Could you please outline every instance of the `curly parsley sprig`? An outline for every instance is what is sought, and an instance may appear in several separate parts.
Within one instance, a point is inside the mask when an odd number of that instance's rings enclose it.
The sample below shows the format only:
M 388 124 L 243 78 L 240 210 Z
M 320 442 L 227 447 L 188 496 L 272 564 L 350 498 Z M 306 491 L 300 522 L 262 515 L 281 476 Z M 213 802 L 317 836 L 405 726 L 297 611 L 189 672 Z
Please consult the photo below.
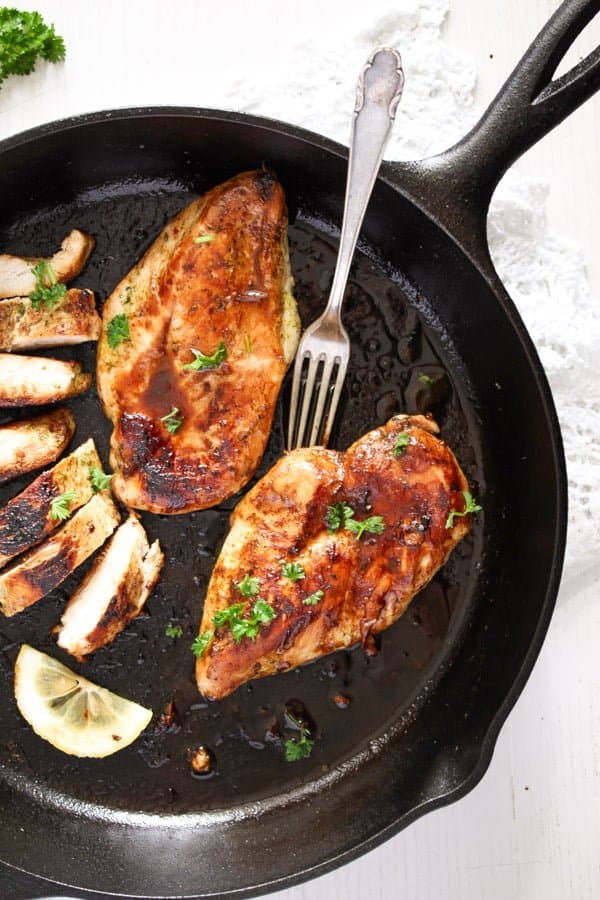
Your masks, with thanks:
M 34 310 L 40 310 L 42 302 L 47 309 L 52 309 L 66 293 L 67 289 L 64 284 L 58 283 L 56 275 L 52 266 L 47 260 L 41 260 L 39 263 L 32 267 L 31 271 L 36 280 L 36 288 L 29 294 Z
M 55 33 L 54 25 L 47 25 L 39 12 L 28 12 L 9 7 L 0 7 L 0 85 L 9 75 L 26 75 L 32 73 L 39 58 L 54 63 L 61 61 L 65 58 L 65 46 L 63 38 Z

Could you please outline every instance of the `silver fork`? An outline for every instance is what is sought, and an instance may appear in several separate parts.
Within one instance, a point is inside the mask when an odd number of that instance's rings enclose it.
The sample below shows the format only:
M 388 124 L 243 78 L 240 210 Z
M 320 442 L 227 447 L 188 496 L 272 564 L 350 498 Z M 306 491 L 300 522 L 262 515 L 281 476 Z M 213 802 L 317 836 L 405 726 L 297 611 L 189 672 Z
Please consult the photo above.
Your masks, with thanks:
M 288 448 L 293 449 L 300 446 L 327 445 L 333 424 L 350 356 L 350 341 L 341 319 L 341 308 L 352 258 L 373 187 L 391 131 L 404 83 L 401 56 L 393 48 L 379 48 L 372 53 L 360 74 L 352 126 L 345 201 L 338 256 L 329 299 L 324 313 L 306 329 L 297 351 L 293 376 L 288 434 Z

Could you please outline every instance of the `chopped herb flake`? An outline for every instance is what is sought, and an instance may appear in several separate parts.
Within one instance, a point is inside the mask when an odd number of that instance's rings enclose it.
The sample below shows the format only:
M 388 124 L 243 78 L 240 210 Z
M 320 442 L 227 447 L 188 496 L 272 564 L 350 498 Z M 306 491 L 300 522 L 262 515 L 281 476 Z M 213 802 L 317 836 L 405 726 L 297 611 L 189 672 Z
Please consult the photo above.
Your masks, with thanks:
M 325 522 L 328 532 L 332 533 L 346 527 L 346 523 L 354 517 L 354 511 L 350 506 L 345 503 L 337 503 L 328 507 L 326 513 Z
M 183 629 L 181 626 L 170 623 L 165 627 L 165 636 L 172 638 L 178 638 L 182 637 L 183 633 Z M 198 638 L 195 639 L 198 640 Z
M 160 418 L 160 421 L 166 426 L 168 433 L 173 433 L 177 432 L 184 422 L 184 417 L 179 415 L 179 409 L 174 406 L 168 414 Z
M 202 244 L 209 243 L 215 240 L 216 237 L 216 233 L 206 233 L 194 238 L 193 240 L 195 244 Z
M 302 565 L 296 562 L 289 562 L 282 565 L 281 572 L 284 577 L 287 578 L 294 583 L 297 581 L 305 578 L 305 571 Z
M 195 358 L 192 362 L 183 366 L 183 370 L 208 370 L 216 368 L 227 358 L 227 350 L 223 341 L 221 341 L 218 346 L 217 350 L 211 355 L 206 355 L 200 351 L 193 348 L 190 349 Z
M 350 520 L 346 523 L 346 529 L 355 534 L 358 540 L 360 540 L 364 532 L 376 534 L 380 534 L 384 531 L 385 525 L 383 518 L 380 516 L 372 516 L 362 521 Z
M 302 723 L 293 716 L 288 713 L 288 716 L 300 731 L 300 736 L 297 738 L 292 738 L 285 741 L 285 756 L 287 762 L 297 761 L 304 758 L 308 758 L 311 754 L 313 749 L 314 743 L 310 736 L 310 730 Z
M 203 655 L 209 646 L 214 636 L 214 632 L 211 630 L 206 630 L 198 635 L 194 640 L 191 646 L 192 651 L 195 656 L 200 657 Z
M 130 340 L 130 329 L 128 316 L 124 314 L 118 314 L 110 320 L 107 326 L 107 340 L 110 348 L 114 349 L 125 341 Z
M 435 379 L 424 373 L 420 372 L 417 376 L 419 382 L 426 386 L 430 386 L 434 384 Z
M 33 266 L 31 270 L 36 279 L 36 288 L 28 295 L 32 302 L 32 306 L 38 311 L 41 307 L 42 303 L 49 309 L 53 308 L 60 299 L 66 294 L 67 290 L 66 286 L 57 282 L 56 275 L 50 263 L 45 260 L 41 260 L 37 265 Z
M 109 489 L 111 483 L 112 475 L 107 475 L 100 469 L 96 467 L 90 467 L 88 468 L 90 482 L 92 487 L 93 493 L 97 493 L 100 491 Z
M 405 454 L 410 441 L 409 433 L 405 431 L 401 432 L 397 438 L 393 448 L 393 456 L 398 457 Z
M 445 527 L 448 529 L 452 528 L 454 524 L 454 519 L 457 517 L 463 517 L 469 514 L 479 512 L 483 508 L 479 505 L 468 491 L 463 491 L 462 494 L 465 501 L 465 508 L 463 511 L 451 510 L 446 521 Z
M 69 506 L 70 502 L 76 500 L 78 495 L 75 491 L 71 490 L 54 497 L 51 503 L 50 514 L 53 519 L 61 521 L 65 521 L 70 517 L 71 513 Z
M 250 576 L 247 572 L 240 581 L 236 583 L 236 587 L 242 596 L 247 597 L 255 596 L 259 593 L 260 583 L 258 579 Z
M 324 596 L 324 592 L 322 590 L 318 590 L 310 595 L 304 598 L 302 602 L 305 605 L 313 606 L 318 604 L 322 600 Z

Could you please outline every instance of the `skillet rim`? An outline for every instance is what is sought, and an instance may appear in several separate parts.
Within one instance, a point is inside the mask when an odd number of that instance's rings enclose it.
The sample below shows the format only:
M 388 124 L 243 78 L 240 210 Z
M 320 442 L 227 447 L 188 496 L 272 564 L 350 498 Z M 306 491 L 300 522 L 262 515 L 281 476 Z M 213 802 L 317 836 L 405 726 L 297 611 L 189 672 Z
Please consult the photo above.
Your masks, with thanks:
M 537 351 L 514 303 L 496 272 L 491 261 L 485 236 L 479 246 L 466 246 L 458 235 L 429 208 L 414 187 L 421 186 L 425 198 L 432 171 L 419 162 L 399 163 L 384 160 L 377 180 L 405 198 L 446 235 L 476 270 L 500 304 L 526 357 L 542 401 L 543 412 L 552 437 L 551 451 L 556 489 L 554 499 L 556 508 L 550 567 L 546 579 L 546 588 L 535 630 L 512 685 L 492 717 L 483 737 L 472 744 L 478 753 L 469 774 L 458 784 L 447 792 L 425 800 L 361 842 L 327 860 L 288 875 L 246 888 L 234 889 L 223 896 L 235 895 L 239 897 L 254 896 L 300 883 L 328 872 L 357 858 L 390 838 L 425 814 L 459 800 L 477 785 L 489 767 L 500 731 L 526 684 L 546 636 L 558 594 L 566 544 L 568 494 L 566 466 L 561 431 L 550 387 Z M 158 118 L 183 118 L 240 124 L 278 133 L 344 159 L 348 158 L 348 149 L 342 144 L 305 128 L 268 117 L 232 111 L 197 107 L 162 106 L 128 107 L 79 114 L 39 125 L 0 140 L 0 163 L 5 152 L 29 144 L 47 136 L 105 122 Z M 52 884 L 73 887 L 65 883 L 33 875 Z M 29 874 L 27 870 L 3 860 L 12 869 Z M 145 814 L 156 826 L 163 817 Z M 481 211 L 484 223 L 487 216 L 486 208 Z M 76 890 L 97 892 L 75 886 Z

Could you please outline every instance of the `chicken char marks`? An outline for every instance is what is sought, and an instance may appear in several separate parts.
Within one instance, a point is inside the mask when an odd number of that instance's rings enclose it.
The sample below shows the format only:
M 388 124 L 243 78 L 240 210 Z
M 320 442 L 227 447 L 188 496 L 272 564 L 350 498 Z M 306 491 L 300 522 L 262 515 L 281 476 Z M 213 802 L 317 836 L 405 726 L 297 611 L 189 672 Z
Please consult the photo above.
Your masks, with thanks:
M 114 426 L 111 442 L 114 493 L 128 506 L 165 514 L 182 513 L 215 505 L 240 490 L 254 472 L 264 452 L 282 379 L 298 343 L 299 321 L 291 289 L 287 244 L 287 220 L 283 190 L 271 173 L 258 171 L 240 174 L 190 204 L 169 223 L 143 258 L 117 287 L 105 305 L 98 360 L 98 386 L 103 405 Z M 114 347 L 109 342 L 111 324 L 118 315 L 121 325 L 126 317 L 129 335 Z M 205 368 L 185 368 L 195 360 L 194 350 L 211 357 L 221 348 L 222 358 Z M 172 422 L 164 421 L 173 412 Z
M 397 416 L 382 427 L 368 433 L 343 453 L 316 447 L 293 451 L 282 458 L 242 500 L 232 514 L 231 529 L 217 561 L 207 593 L 200 634 L 215 633 L 197 662 L 196 676 L 199 689 L 207 698 L 220 699 L 250 679 L 280 672 L 358 642 L 388 627 L 405 612 L 412 597 L 429 581 L 470 527 L 470 516 L 454 517 L 451 527 L 446 527 L 451 510 L 464 511 L 467 481 L 450 449 L 436 437 L 437 425 L 422 416 Z M 246 605 L 240 616 L 248 616 L 258 595 L 273 607 L 274 617 L 261 625 L 255 639 L 244 637 L 236 643 L 230 625 L 217 627 L 214 614 L 242 601 Z M 332 531 L 328 508 L 342 503 L 350 507 L 357 523 L 375 515 L 383 518 L 383 531 L 364 532 L 360 537 L 344 526 Z M 246 574 L 258 580 L 257 595 L 246 599 L 236 586 Z M 305 575 L 294 582 L 281 571 L 285 563 L 297 563 Z

